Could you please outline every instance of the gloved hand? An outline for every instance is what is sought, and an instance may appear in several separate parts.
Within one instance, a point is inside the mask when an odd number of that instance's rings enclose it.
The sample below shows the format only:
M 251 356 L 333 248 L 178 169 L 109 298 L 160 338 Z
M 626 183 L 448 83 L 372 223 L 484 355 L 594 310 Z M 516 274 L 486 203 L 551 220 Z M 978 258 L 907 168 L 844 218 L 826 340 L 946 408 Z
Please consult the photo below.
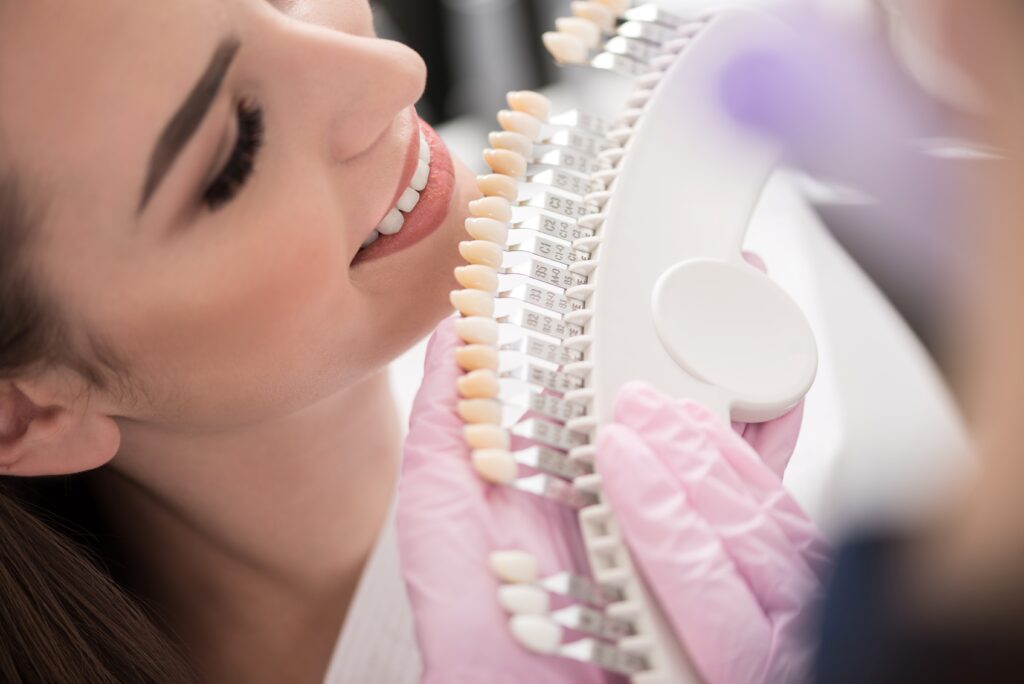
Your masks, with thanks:
M 573 512 L 526 494 L 484 483 L 474 471 L 456 411 L 456 379 L 461 373 L 454 361 L 454 350 L 459 343 L 449 319 L 440 326 L 428 349 L 425 378 L 414 405 L 399 492 L 398 531 L 403 570 L 415 616 L 416 630 L 425 666 L 424 682 L 593 682 L 621 680 L 596 669 L 552 657 L 534 656 L 515 643 L 508 633 L 506 616 L 497 603 L 498 582 L 486 563 L 490 552 L 501 549 L 524 549 L 539 559 L 541 577 L 563 570 L 580 572 L 586 565 Z M 775 422 L 745 429 L 749 436 L 770 451 L 776 468 L 783 469 L 794 445 L 800 417 L 798 411 Z M 678 577 L 659 593 L 668 604 L 678 600 L 691 605 L 691 594 L 701 595 L 703 586 L 716 587 L 720 576 L 705 576 L 699 569 L 681 564 Z M 767 647 L 765 643 L 733 639 L 722 645 L 699 640 L 693 645 L 706 651 L 697 661 L 717 668 L 724 655 L 754 654 Z M 711 612 L 722 615 L 719 625 L 726 626 L 733 617 L 749 622 L 750 597 L 742 592 L 735 597 L 716 594 L 718 603 Z M 647 482 L 643 472 L 617 477 L 618 509 L 646 508 L 631 483 Z M 610 429 L 601 441 L 602 461 L 618 453 L 616 437 L 624 437 L 632 422 Z M 645 533 L 656 538 L 663 527 L 675 534 L 682 521 L 660 520 Z M 746 443 L 724 426 L 713 426 L 727 435 L 709 432 L 708 438 Z M 713 498 L 734 496 L 720 482 L 706 494 Z M 656 551 L 641 545 L 637 548 L 655 565 L 660 561 Z M 760 476 L 779 479 L 758 462 Z M 676 627 L 684 638 L 691 629 L 681 622 Z M 746 635 L 753 640 L 768 636 L 767 630 Z M 673 596 L 677 584 L 688 585 L 684 594 Z M 787 555 L 769 569 L 782 571 Z M 639 407 L 625 413 L 639 421 Z M 680 560 L 674 556 L 663 560 L 670 565 Z M 744 453 L 758 459 L 748 445 Z M 665 546 L 676 554 L 682 549 Z M 646 467 L 661 468 L 656 461 Z
M 616 404 L 615 421 L 600 432 L 597 463 L 606 496 L 636 562 L 706 684 L 775 684 L 805 681 L 814 646 L 808 618 L 813 612 L 828 559 L 828 548 L 811 521 L 783 487 L 779 478 L 748 444 L 703 407 L 693 402 L 672 400 L 645 384 L 624 386 Z

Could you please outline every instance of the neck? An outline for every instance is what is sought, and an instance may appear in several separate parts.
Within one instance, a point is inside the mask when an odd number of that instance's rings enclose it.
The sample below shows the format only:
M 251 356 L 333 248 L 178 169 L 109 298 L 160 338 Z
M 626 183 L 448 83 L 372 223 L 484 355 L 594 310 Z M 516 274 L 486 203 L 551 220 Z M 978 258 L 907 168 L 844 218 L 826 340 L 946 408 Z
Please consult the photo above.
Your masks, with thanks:
M 322 675 L 364 564 L 387 514 L 397 475 L 400 433 L 385 371 L 381 372 L 337 395 L 282 419 L 215 436 L 152 434 L 133 426 L 125 431 L 124 447 L 110 467 L 97 474 L 97 487 L 140 570 L 132 582 L 162 610 L 205 676 L 215 681 L 245 673 L 244 681 L 312 681 Z

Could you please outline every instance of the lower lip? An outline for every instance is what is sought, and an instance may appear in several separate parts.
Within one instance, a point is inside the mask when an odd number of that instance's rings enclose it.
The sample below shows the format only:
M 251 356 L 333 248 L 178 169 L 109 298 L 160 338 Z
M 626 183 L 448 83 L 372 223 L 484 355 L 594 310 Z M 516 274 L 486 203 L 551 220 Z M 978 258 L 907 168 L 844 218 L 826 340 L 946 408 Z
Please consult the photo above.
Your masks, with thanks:
M 420 200 L 411 212 L 406 215 L 402 229 L 394 235 L 382 235 L 370 246 L 360 250 L 353 261 L 354 265 L 385 257 L 403 250 L 417 243 L 433 233 L 443 222 L 447 215 L 454 189 L 454 167 L 449 151 L 437 133 L 425 122 L 419 121 L 420 125 L 431 151 L 430 173 L 426 187 L 420 194 Z

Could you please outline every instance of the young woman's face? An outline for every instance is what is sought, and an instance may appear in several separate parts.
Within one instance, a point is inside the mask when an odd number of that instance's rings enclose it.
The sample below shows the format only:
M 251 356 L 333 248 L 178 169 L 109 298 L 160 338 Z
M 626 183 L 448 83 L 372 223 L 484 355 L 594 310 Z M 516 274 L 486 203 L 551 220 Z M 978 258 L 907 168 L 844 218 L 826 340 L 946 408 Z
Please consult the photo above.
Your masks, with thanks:
M 204 429 L 270 417 L 330 395 L 381 366 L 430 329 L 444 313 L 472 180 L 412 110 L 424 87 L 425 65 L 411 49 L 375 37 L 367 0 L 101 0 L 85 3 L 36 0 L 0 3 L 0 146 L 40 214 L 39 240 L 30 253 L 35 270 L 74 333 L 102 338 L 122 357 L 141 392 L 131 404 L 106 396 L 111 412 L 133 419 Z M 400 231 L 360 250 L 411 183 L 418 165 L 421 125 L 431 148 L 430 180 Z

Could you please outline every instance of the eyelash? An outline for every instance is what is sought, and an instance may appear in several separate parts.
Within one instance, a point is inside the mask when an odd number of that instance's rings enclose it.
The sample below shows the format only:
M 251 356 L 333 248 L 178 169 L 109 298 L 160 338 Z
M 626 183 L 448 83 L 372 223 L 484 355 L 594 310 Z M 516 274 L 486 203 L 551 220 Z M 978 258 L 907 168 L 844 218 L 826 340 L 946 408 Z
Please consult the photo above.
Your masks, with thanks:
M 257 156 L 263 144 L 264 132 L 264 120 L 262 108 L 252 103 L 240 102 L 237 108 L 238 131 L 234 148 L 223 168 L 203 194 L 203 200 L 210 211 L 215 211 L 234 199 L 246 183 L 253 172 Z

